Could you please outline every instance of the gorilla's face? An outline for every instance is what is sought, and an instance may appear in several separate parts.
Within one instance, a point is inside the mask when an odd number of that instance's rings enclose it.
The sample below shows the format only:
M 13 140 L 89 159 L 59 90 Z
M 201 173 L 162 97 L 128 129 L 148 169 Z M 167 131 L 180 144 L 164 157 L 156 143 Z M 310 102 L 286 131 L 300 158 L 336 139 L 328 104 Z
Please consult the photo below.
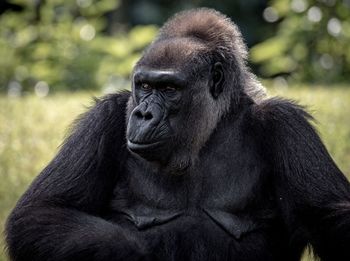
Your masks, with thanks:
M 127 146 L 133 152 L 149 160 L 166 160 L 167 156 L 174 146 L 175 133 L 179 123 L 179 115 L 186 113 L 180 110 L 183 108 L 183 97 L 187 91 L 186 86 L 187 80 L 185 74 L 172 70 L 152 70 L 145 68 L 138 68 L 135 72 L 133 78 L 133 97 L 136 107 L 132 110 L 127 127 Z
M 158 162 L 172 171 L 178 172 L 189 167 L 215 127 L 221 115 L 222 109 L 222 100 L 218 98 L 223 89 L 223 69 L 221 63 L 215 62 L 199 61 L 195 62 L 188 54 L 186 46 L 182 46 L 182 51 L 177 51 L 176 47 L 169 47 L 168 43 L 153 45 L 138 63 L 133 74 L 132 98 L 129 102 L 127 117 L 128 121 L 126 137 L 128 149 L 148 161 Z

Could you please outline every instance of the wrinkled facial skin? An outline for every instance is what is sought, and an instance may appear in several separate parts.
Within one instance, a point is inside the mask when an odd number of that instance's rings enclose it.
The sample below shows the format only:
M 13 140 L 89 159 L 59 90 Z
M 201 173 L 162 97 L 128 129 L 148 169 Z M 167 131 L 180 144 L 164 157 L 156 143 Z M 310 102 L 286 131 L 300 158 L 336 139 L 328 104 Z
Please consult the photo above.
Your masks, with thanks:
M 154 161 L 165 162 L 174 146 L 174 140 L 175 132 L 172 126 L 176 125 L 178 120 L 176 115 L 180 114 L 183 101 L 183 96 L 186 91 L 186 86 L 187 80 L 185 74 L 174 70 L 158 70 L 143 68 L 137 68 L 134 73 L 133 78 L 133 98 L 135 105 L 129 117 L 127 128 L 127 145 L 129 150 L 150 161 Z
M 132 99 L 128 102 L 127 115 L 127 127 L 126 134 L 128 150 L 147 161 L 157 163 L 156 165 L 161 167 L 162 172 L 167 173 L 182 174 L 194 163 L 201 149 L 214 129 L 228 104 L 225 100 L 225 95 L 221 95 L 225 80 L 222 64 L 214 60 L 210 62 L 198 58 L 201 46 L 196 46 L 196 42 L 177 40 L 168 41 L 165 40 L 154 44 L 150 48 L 137 64 L 134 70 L 132 81 Z

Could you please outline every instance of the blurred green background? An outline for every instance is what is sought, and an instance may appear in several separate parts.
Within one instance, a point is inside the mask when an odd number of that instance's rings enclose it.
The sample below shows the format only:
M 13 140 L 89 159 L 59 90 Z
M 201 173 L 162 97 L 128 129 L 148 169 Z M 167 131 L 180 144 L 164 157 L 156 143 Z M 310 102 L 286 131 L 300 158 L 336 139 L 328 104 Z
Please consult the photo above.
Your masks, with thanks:
M 251 51 L 250 64 L 253 70 L 262 79 L 270 94 L 292 98 L 307 106 L 318 121 L 317 128 L 336 162 L 345 174 L 350 178 L 350 0 L 238 0 L 208 1 L 204 0 L 180 1 L 158 0 L 154 1 L 140 0 L 129 1 L 125 0 L 1 0 L 0 5 L 0 210 L 0 225 L 1 231 L 8 214 L 21 194 L 32 180 L 56 153 L 69 125 L 76 116 L 92 104 L 91 96 L 98 96 L 129 87 L 130 72 L 143 50 L 153 39 L 162 23 L 173 14 L 181 10 L 202 6 L 212 7 L 228 15 L 240 28 Z M 0 250 L 0 260 L 6 260 L 5 254 Z M 305 255 L 304 260 L 313 259 Z M 0 239 L 0 249 L 4 244 Z

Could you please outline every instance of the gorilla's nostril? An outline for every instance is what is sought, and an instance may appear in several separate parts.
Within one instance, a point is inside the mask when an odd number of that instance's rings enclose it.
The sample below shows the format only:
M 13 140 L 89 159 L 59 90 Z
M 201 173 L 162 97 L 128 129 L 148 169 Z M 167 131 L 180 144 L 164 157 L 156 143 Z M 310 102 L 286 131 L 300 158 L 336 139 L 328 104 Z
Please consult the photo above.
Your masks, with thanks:
M 141 110 L 137 110 L 136 112 L 135 110 L 134 116 L 140 120 L 150 120 L 154 117 L 153 116 L 151 112 L 142 112 Z
M 146 112 L 144 116 L 145 120 L 150 120 L 154 117 L 153 116 L 150 112 Z
M 140 111 L 136 111 L 134 115 L 138 118 L 141 118 L 139 119 L 143 118 L 143 116 L 141 112 Z

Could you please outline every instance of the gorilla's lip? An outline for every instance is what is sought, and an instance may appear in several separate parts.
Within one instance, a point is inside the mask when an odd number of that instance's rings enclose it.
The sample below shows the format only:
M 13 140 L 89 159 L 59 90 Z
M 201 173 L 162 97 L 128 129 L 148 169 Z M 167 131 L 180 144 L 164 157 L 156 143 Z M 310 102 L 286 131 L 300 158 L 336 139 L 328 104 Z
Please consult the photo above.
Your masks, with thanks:
M 135 142 L 128 140 L 127 141 L 127 145 L 130 150 L 135 152 L 139 151 L 143 151 L 153 149 L 158 147 L 164 143 L 165 141 L 163 140 L 151 143 L 143 143 Z

